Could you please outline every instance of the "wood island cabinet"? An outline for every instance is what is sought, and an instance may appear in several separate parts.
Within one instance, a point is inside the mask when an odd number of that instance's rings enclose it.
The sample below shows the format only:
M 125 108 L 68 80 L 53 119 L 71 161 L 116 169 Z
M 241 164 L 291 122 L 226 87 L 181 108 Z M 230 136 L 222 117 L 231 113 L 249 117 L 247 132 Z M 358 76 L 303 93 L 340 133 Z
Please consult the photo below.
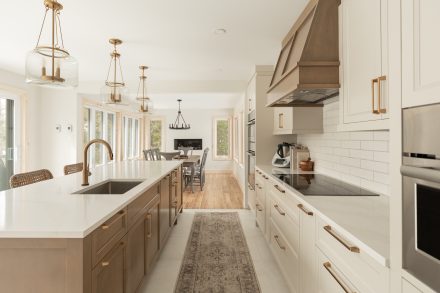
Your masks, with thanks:
M 44 293 L 133 293 L 137 292 L 146 276 L 151 272 L 155 264 L 181 209 L 182 190 L 181 185 L 181 171 L 180 167 L 167 175 L 112 216 L 83 239 L 63 239 L 59 238 L 49 239 L 0 239 L 0 292 L 6 292 L 23 293 L 27 292 Z M 177 203 L 172 206 L 172 201 Z

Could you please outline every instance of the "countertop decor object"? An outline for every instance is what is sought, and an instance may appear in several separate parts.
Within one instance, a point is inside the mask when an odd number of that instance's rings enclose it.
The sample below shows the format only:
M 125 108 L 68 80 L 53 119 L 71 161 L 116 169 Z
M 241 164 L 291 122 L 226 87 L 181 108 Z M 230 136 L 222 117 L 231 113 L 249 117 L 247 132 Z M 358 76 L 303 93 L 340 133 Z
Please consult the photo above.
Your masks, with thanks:
M 27 54 L 25 74 L 27 83 L 41 85 L 45 85 L 65 87 L 76 87 L 78 84 L 78 63 L 76 59 L 70 55 L 68 51 L 64 47 L 64 41 L 61 29 L 61 23 L 60 16 L 63 5 L 56 0 L 44 0 L 45 12 L 38 38 L 35 48 Z M 50 12 L 51 24 L 51 40 L 50 44 L 39 45 L 44 30 L 45 22 L 48 12 Z
M 146 81 L 147 77 L 145 76 L 145 72 L 148 68 L 148 66 L 141 65 L 140 67 L 139 65 L 139 69 L 141 69 L 140 81 L 139 82 L 138 91 L 136 99 L 141 102 L 140 108 L 140 112 L 145 114 L 150 113 L 151 113 L 152 107 L 152 103 L 150 99 L 146 94 Z
M 104 86 L 101 90 L 102 101 L 106 104 L 127 105 L 122 103 L 123 99 L 127 93 L 127 89 L 124 81 L 120 59 L 121 54 L 117 50 L 117 46 L 123 43 L 120 39 L 113 38 L 108 41 L 114 48 L 111 54 L 110 53 L 111 58 L 106 80 Z
M 314 167 L 314 161 L 312 161 L 310 157 L 306 160 L 302 160 L 299 164 L 300 169 L 303 171 L 313 171 Z
M 169 129 L 176 130 L 185 130 L 190 129 L 190 124 L 187 124 L 182 114 L 181 109 L 181 104 L 182 100 L 180 99 L 177 100 L 179 105 L 177 118 L 176 119 L 174 123 L 169 125 Z

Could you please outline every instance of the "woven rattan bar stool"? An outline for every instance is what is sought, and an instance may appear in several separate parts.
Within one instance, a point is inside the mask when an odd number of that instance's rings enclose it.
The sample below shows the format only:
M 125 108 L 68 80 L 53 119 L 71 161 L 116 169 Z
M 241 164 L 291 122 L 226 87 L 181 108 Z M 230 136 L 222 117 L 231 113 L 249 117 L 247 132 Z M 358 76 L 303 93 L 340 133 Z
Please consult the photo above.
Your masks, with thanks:
M 10 187 L 13 188 L 19 187 L 35 183 L 41 181 L 52 179 L 53 179 L 53 175 L 50 171 L 46 169 L 41 169 L 43 170 L 39 170 L 25 173 L 17 174 L 13 175 L 10 179 Z

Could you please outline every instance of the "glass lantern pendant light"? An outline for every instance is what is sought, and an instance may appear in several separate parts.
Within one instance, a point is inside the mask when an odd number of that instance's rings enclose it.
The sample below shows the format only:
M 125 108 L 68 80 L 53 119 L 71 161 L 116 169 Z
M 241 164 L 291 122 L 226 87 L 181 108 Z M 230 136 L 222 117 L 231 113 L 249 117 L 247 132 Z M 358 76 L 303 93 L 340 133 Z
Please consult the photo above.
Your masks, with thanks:
M 76 87 L 78 84 L 78 64 L 75 58 L 70 55 L 64 47 L 63 37 L 61 28 L 60 13 L 63 8 L 62 4 L 54 0 L 44 0 L 45 12 L 42 25 L 40 31 L 35 49 L 29 52 L 26 59 L 26 83 L 67 87 Z M 51 37 L 49 45 L 40 45 L 41 40 L 45 26 L 45 21 L 49 11 L 51 12 Z
M 152 104 L 150 99 L 146 94 L 146 81 L 147 77 L 145 75 L 145 71 L 149 68 L 146 66 L 141 65 L 143 66 L 139 66 L 140 71 L 141 69 L 141 74 L 139 84 L 138 91 L 136 99 L 141 102 L 140 108 L 140 112 L 145 113 L 150 113 L 152 109 Z
M 178 113 L 177 117 L 174 123 L 169 125 L 169 128 L 175 130 L 185 130 L 190 129 L 190 124 L 187 124 L 183 117 L 181 110 L 181 105 L 180 107 L 182 100 L 180 99 L 178 99 L 179 106 Z
M 120 60 L 120 54 L 117 50 L 118 45 L 122 44 L 122 41 L 118 39 L 110 39 L 109 42 L 114 48 L 113 52 L 110 55 L 111 59 L 105 84 L 101 91 L 102 98 L 104 103 L 108 104 L 127 105 L 122 103 L 123 99 L 127 93 L 127 89 L 124 82 Z

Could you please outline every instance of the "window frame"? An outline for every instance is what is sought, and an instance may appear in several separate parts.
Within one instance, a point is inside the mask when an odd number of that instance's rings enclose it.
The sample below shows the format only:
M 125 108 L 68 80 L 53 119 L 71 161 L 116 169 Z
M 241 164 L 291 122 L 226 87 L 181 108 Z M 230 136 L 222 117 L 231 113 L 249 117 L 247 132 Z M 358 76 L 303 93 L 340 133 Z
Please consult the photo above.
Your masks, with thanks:
M 141 136 L 141 128 L 142 118 L 130 115 L 122 115 L 122 125 L 121 129 L 122 141 L 122 160 L 130 160 L 139 159 L 141 156 L 141 150 L 142 146 L 141 145 L 142 141 Z M 131 149 L 128 148 L 129 141 L 127 138 L 127 134 L 130 130 L 131 145 Z M 131 129 L 129 129 L 129 120 L 131 120 Z M 137 124 L 137 130 L 135 125 Z
M 224 116 L 222 117 L 217 117 L 213 118 L 213 135 L 212 140 L 213 148 L 212 157 L 213 161 L 231 161 L 233 157 L 233 137 L 232 133 L 233 125 L 231 117 L 228 117 Z M 227 121 L 228 123 L 228 132 L 229 140 L 228 144 L 229 146 L 228 151 L 228 155 L 224 156 L 218 155 L 217 152 L 217 123 L 220 121 Z
M 85 104 L 83 107 L 83 111 L 88 108 L 89 112 L 89 118 L 88 122 L 89 126 L 89 141 L 90 141 L 96 138 L 96 112 L 102 112 L 103 117 L 102 130 L 102 135 L 103 139 L 109 142 L 112 148 L 114 155 L 117 151 L 117 142 L 116 138 L 117 130 L 116 131 L 117 125 L 117 113 L 103 108 L 91 105 Z M 100 166 L 110 162 L 107 152 L 103 151 L 101 155 L 101 164 L 96 164 L 95 152 L 95 148 L 99 147 L 103 149 L 103 146 L 95 144 L 90 147 L 89 164 L 92 166 Z M 108 122 L 108 118 L 109 114 L 113 115 L 113 128 L 112 141 L 108 141 Z M 82 127 L 82 137 L 84 141 L 84 123 L 85 121 L 83 116 Z M 88 142 L 83 141 L 83 145 L 87 144 Z

